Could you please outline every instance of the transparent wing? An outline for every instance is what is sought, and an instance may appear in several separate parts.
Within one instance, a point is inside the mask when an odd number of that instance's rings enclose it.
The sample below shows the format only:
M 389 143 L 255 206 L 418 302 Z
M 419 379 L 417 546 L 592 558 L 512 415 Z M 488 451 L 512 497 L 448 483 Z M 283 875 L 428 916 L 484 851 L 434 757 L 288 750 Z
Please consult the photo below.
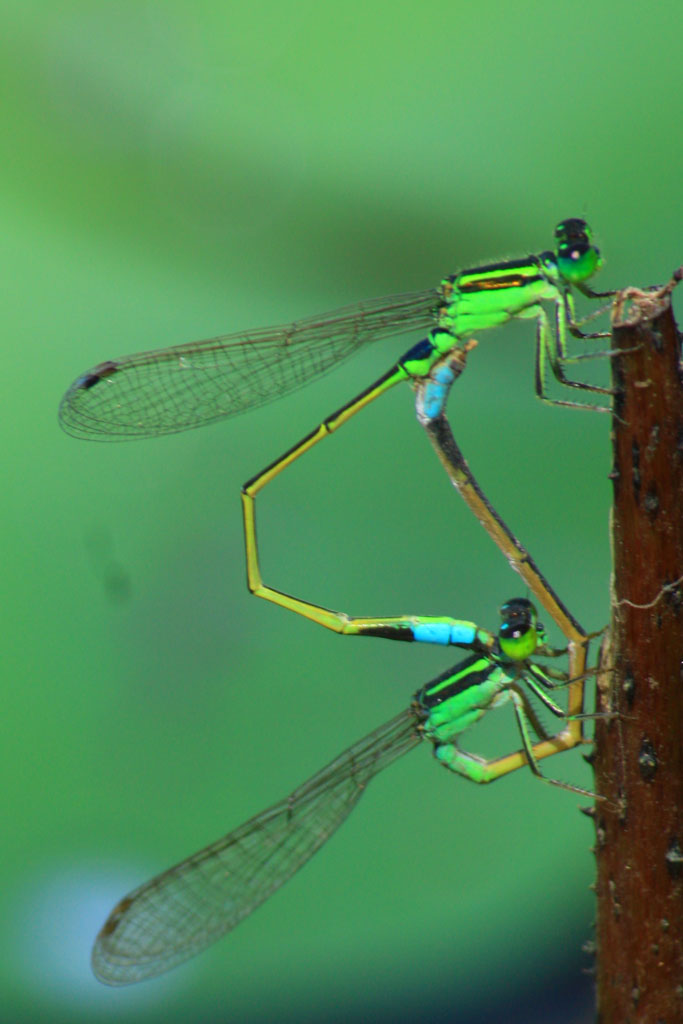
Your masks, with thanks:
M 325 843 L 354 807 L 369 782 L 381 770 L 421 742 L 417 716 L 410 708 L 360 741 L 283 800 L 214 843 L 133 891 L 115 907 L 95 940 L 92 956 L 93 971 L 100 980 L 113 986 L 136 982 L 159 974 L 190 958 L 231 930 L 279 888 Z
M 65 432 L 84 439 L 119 440 L 148 437 L 191 429 L 263 405 L 298 388 L 328 371 L 363 345 L 379 339 L 432 326 L 438 296 L 436 290 L 385 297 L 287 325 L 237 333 L 104 362 L 77 378 L 63 397 L 58 417 Z

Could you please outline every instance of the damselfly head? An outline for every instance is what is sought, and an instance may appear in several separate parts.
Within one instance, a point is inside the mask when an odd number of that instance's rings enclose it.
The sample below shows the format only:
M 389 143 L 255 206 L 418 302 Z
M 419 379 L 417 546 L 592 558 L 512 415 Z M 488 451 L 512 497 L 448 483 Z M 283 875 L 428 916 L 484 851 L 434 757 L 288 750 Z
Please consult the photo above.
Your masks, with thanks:
M 557 243 L 557 252 L 556 257 L 558 269 L 562 277 L 570 284 L 586 280 L 599 270 L 603 262 L 598 248 L 592 244 L 591 237 L 592 233 L 585 220 L 577 218 L 570 218 L 557 225 L 555 232 L 555 236 Z
M 500 614 L 503 620 L 498 634 L 498 638 L 501 649 L 506 656 L 515 661 L 521 661 L 531 656 L 537 648 L 539 642 L 543 642 L 543 628 L 537 620 L 537 611 L 532 602 L 525 598 L 514 598 L 504 603 L 500 609 Z

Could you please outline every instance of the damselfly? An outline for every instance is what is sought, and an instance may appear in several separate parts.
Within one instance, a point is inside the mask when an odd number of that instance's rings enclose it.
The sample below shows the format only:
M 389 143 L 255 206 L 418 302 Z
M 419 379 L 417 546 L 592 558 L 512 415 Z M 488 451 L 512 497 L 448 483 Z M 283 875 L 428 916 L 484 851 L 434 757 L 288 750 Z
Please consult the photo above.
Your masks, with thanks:
M 568 682 L 567 676 L 530 660 L 532 656 L 555 657 L 565 652 L 548 647 L 533 605 L 527 599 L 512 599 L 501 607 L 502 624 L 497 637 L 467 621 L 418 617 L 355 622 L 356 632 L 411 640 L 453 644 L 473 651 L 470 656 L 417 691 L 409 708 L 359 741 L 284 799 L 218 840 L 134 890 L 115 906 L 97 937 L 91 960 L 97 978 L 111 985 L 130 984 L 158 975 L 195 955 L 234 928 L 285 883 L 324 844 L 352 810 L 374 776 L 425 739 L 431 741 L 436 759 L 445 767 L 476 783 L 487 783 L 500 777 L 500 761 L 488 761 L 458 748 L 457 738 L 491 709 L 512 702 L 527 764 L 538 778 L 586 796 L 594 794 L 542 774 L 532 744 L 532 734 L 552 744 L 529 700 L 530 692 L 554 715 L 564 719 L 567 715 L 548 693 Z
M 537 327 L 535 388 L 538 396 L 549 401 L 544 384 L 547 365 L 563 385 L 607 394 L 604 389 L 569 379 L 565 374 L 567 333 L 592 339 L 603 334 L 581 334 L 575 318 L 572 287 L 593 298 L 613 294 L 592 292 L 585 282 L 601 267 L 601 257 L 585 221 L 574 218 L 560 223 L 556 229 L 557 251 L 461 271 L 443 280 L 440 288 L 382 298 L 283 326 L 250 330 L 105 361 L 78 377 L 65 394 L 60 409 L 60 422 L 66 432 L 85 439 L 120 440 L 151 437 L 198 427 L 258 407 L 297 389 L 327 371 L 370 342 L 411 331 L 429 330 L 427 339 L 410 348 L 386 374 L 323 423 L 324 434 L 331 432 L 358 410 L 399 381 L 424 376 L 436 361 L 462 339 L 513 319 L 536 319 Z M 552 329 L 543 303 L 554 305 L 556 330 Z

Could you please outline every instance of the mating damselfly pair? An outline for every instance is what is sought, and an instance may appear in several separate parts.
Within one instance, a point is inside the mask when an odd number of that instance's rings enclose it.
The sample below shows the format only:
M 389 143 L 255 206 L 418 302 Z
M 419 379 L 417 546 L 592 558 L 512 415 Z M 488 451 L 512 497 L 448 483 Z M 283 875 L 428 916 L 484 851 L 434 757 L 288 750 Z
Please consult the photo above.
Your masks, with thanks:
M 488 782 L 527 763 L 540 776 L 539 760 L 583 741 L 583 686 L 589 635 L 582 629 L 482 492 L 453 437 L 444 411 L 450 388 L 464 368 L 472 335 L 515 318 L 536 320 L 535 391 L 547 403 L 574 406 L 579 403 L 549 397 L 545 384 L 548 367 L 561 385 L 607 396 L 607 390 L 568 377 L 564 366 L 582 357 L 568 354 L 568 335 L 596 339 L 601 333 L 582 334 L 575 315 L 573 287 L 592 299 L 611 294 L 593 292 L 586 283 L 602 263 L 585 221 L 570 218 L 556 227 L 556 251 L 462 271 L 443 280 L 440 289 L 385 298 L 281 327 L 249 331 L 103 362 L 77 379 L 63 398 L 59 416 L 64 429 L 77 437 L 104 440 L 143 438 L 194 428 L 260 406 L 307 383 L 367 343 L 408 331 L 428 332 L 381 377 L 243 487 L 243 505 L 249 590 L 337 632 L 469 647 L 474 654 L 417 693 L 409 710 L 353 747 L 282 802 L 129 895 L 113 911 L 97 939 L 93 962 L 99 978 L 118 985 L 155 975 L 192 955 L 236 925 L 305 863 L 349 812 L 373 774 L 426 737 L 442 764 L 476 782 Z M 333 611 L 266 586 L 261 579 L 255 523 L 255 497 L 275 476 L 384 392 L 405 379 L 414 385 L 419 419 L 454 485 L 568 640 L 569 672 L 553 673 L 530 660 L 531 655 L 555 656 L 558 652 L 547 646 L 532 603 L 518 598 L 503 605 L 503 624 L 497 637 L 461 620 L 422 617 L 360 618 Z M 514 706 L 523 750 L 488 762 L 459 750 L 456 737 L 490 709 L 508 701 Z M 525 686 L 565 723 L 554 737 L 546 733 L 529 702 Z M 566 713 L 545 692 L 560 685 L 569 687 Z

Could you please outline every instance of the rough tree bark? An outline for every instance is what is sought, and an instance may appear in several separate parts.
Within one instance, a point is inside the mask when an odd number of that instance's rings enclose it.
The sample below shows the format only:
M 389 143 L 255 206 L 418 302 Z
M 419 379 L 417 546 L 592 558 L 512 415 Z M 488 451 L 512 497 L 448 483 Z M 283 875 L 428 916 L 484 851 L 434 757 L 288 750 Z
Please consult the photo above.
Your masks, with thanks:
M 655 295 L 631 289 L 621 295 L 632 303 L 627 319 L 619 320 L 625 302 L 618 303 L 612 345 L 622 353 L 612 361 L 615 396 L 612 532 L 614 560 L 611 631 L 602 651 L 598 686 L 599 710 L 616 713 L 616 717 L 597 721 L 593 757 L 596 791 L 608 798 L 595 806 L 597 877 L 596 953 L 597 1015 L 598 1024 L 681 1024 L 683 1020 L 683 389 L 680 340 L 670 306 L 670 293 L 677 278 Z

